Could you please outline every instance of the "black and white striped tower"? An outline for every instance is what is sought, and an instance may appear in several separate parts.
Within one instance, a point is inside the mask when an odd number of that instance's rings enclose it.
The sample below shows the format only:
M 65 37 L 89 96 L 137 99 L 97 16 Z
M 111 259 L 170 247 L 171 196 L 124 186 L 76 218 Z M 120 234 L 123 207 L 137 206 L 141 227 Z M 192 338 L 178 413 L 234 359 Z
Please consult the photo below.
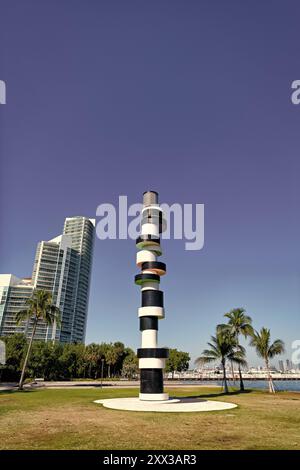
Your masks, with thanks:
M 164 318 L 163 292 L 159 289 L 160 281 L 160 277 L 166 273 L 166 264 L 157 261 L 157 257 L 162 254 L 160 243 L 160 235 L 165 229 L 165 222 L 162 211 L 158 203 L 158 193 L 154 191 L 148 191 L 143 194 L 143 203 L 141 227 L 141 234 L 136 241 L 136 245 L 138 250 L 136 257 L 136 265 L 141 268 L 141 273 L 135 276 L 135 283 L 141 287 L 141 306 L 138 310 L 138 314 L 140 323 L 140 330 L 142 334 L 142 344 L 137 353 L 139 359 L 140 379 L 140 391 L 139 398 L 142 400 L 168 400 L 168 394 L 164 393 L 163 382 L 163 371 L 168 353 L 168 348 L 157 348 L 158 320 Z

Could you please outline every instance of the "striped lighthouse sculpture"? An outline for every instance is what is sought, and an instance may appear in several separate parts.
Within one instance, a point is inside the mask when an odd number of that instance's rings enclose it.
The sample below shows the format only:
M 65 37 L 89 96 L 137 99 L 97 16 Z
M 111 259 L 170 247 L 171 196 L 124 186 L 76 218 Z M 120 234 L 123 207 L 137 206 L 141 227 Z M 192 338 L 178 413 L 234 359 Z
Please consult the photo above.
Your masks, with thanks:
M 141 226 L 141 235 L 136 239 L 136 244 L 138 251 L 136 257 L 136 264 L 142 271 L 135 276 L 135 283 L 141 287 L 141 306 L 138 310 L 140 329 L 142 335 L 141 348 L 138 349 L 137 354 L 139 359 L 140 379 L 140 392 L 139 396 L 140 400 L 168 400 L 168 394 L 164 393 L 163 382 L 163 371 L 168 354 L 168 349 L 157 347 L 158 321 L 164 318 L 164 312 L 163 293 L 160 289 L 160 277 L 166 273 L 166 265 L 156 260 L 162 253 L 160 243 L 160 235 L 166 228 L 162 210 L 158 203 L 158 194 L 154 191 L 148 191 L 143 194 L 143 204 Z

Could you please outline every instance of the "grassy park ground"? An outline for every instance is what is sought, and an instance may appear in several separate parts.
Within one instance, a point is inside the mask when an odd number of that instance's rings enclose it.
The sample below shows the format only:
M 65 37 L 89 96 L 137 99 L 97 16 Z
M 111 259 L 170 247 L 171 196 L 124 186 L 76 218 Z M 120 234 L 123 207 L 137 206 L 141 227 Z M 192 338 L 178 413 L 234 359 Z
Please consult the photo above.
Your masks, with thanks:
M 161 413 L 118 411 L 108 409 L 93 403 L 94 399 L 137 396 L 138 390 L 134 388 L 110 389 L 109 387 L 88 389 L 45 389 L 4 392 L 0 392 L 0 449 L 192 449 L 300 449 L 300 393 L 292 392 L 279 392 L 274 396 L 262 391 L 251 391 L 242 394 L 234 392 L 227 396 L 222 395 L 220 388 L 187 386 L 169 389 L 170 396 L 193 396 L 236 403 L 239 408 L 215 412 L 185 413 Z

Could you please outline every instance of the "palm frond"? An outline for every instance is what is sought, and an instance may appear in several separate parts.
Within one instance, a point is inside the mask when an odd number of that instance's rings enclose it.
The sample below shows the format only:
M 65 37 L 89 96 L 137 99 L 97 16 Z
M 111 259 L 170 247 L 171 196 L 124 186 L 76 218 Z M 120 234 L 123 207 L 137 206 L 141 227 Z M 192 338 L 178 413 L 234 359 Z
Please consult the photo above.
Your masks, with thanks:
M 207 343 L 210 349 L 204 349 L 201 356 L 197 358 L 196 363 L 200 364 L 217 361 L 224 363 L 229 356 L 234 353 L 235 350 L 238 346 L 236 339 L 227 328 L 223 329 L 217 327 L 215 336 L 211 336 L 211 341 Z
M 270 334 L 270 330 L 264 327 L 259 332 L 255 331 L 252 336 L 250 343 L 251 346 L 255 347 L 257 354 L 265 359 L 270 359 L 277 355 L 278 355 L 284 352 L 284 342 L 279 339 L 275 340 L 271 345 L 270 342 L 271 335 Z
M 206 363 L 210 363 L 216 361 L 216 357 L 210 356 L 202 356 L 198 357 L 195 361 L 195 362 L 197 365 L 201 365 Z
M 213 353 L 218 355 L 219 353 L 219 351 L 217 345 L 213 344 L 212 342 L 208 342 L 207 344 L 210 348 L 210 351 L 214 352 Z M 207 349 L 206 351 L 208 351 Z
M 224 315 L 228 320 L 228 325 L 232 328 L 232 333 L 237 336 L 242 335 L 246 337 L 251 335 L 253 331 L 252 320 L 250 316 L 246 315 L 246 312 L 244 308 L 235 308 L 229 312 Z
M 204 349 L 201 356 L 202 358 L 202 356 L 213 357 L 216 359 L 219 357 L 219 353 L 216 351 L 212 349 Z
M 277 355 L 284 353 L 285 349 L 285 346 L 283 341 L 279 339 L 276 339 L 269 348 L 269 357 L 272 358 Z
M 220 333 L 226 332 L 230 332 L 231 330 L 231 326 L 228 324 L 218 324 L 216 328 L 217 330 L 217 332 L 222 332 Z
M 237 355 L 233 355 L 235 356 L 229 356 L 229 358 L 228 359 L 235 363 L 244 367 L 245 366 L 247 366 L 247 360 L 244 358 Z
M 26 300 L 25 304 L 27 308 L 23 309 L 16 314 L 16 318 L 17 324 L 27 319 L 35 318 L 36 322 L 40 320 L 44 320 L 48 325 L 52 325 L 55 321 L 59 326 L 60 322 L 60 313 L 59 308 L 52 304 L 52 295 L 49 291 L 41 290 L 34 290 L 32 296 Z
M 61 322 L 60 316 L 60 312 L 59 308 L 53 305 L 49 305 L 45 310 L 43 315 L 44 319 L 48 325 L 52 325 L 52 324 L 56 323 L 57 326 L 60 326 Z
M 28 309 L 24 309 L 17 312 L 15 316 L 16 324 L 19 325 L 24 321 L 31 317 L 32 315 L 32 314 Z

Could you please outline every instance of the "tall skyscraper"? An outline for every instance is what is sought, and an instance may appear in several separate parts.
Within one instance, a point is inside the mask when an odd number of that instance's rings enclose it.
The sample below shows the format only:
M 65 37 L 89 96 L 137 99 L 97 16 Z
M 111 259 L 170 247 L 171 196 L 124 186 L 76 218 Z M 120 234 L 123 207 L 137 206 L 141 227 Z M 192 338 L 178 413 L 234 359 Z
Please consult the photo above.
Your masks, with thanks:
M 89 298 L 89 290 L 91 273 L 93 249 L 95 228 L 95 220 L 82 217 L 74 217 L 65 219 L 64 230 L 64 234 L 71 238 L 71 248 L 78 262 L 71 266 L 73 270 L 70 279 L 69 288 L 73 284 L 75 294 L 73 297 L 75 301 L 74 310 L 74 314 L 71 332 L 71 342 L 83 341 L 85 337 L 88 304 Z
M 61 325 L 48 326 L 43 322 L 39 322 L 36 332 L 35 338 L 39 340 L 65 342 L 83 342 L 85 338 L 93 249 L 95 225 L 95 220 L 84 217 L 72 217 L 65 220 L 63 234 L 48 241 L 41 241 L 37 247 L 33 268 L 32 279 L 25 279 L 21 280 L 11 275 L 0 275 L 0 336 L 11 334 L 17 331 L 23 331 L 29 338 L 32 326 L 30 321 L 18 327 L 14 319 L 15 313 L 24 306 L 26 298 L 32 294 L 33 289 L 43 289 L 52 292 L 52 302 L 61 309 Z M 18 298 L 17 306 L 14 298 Z

